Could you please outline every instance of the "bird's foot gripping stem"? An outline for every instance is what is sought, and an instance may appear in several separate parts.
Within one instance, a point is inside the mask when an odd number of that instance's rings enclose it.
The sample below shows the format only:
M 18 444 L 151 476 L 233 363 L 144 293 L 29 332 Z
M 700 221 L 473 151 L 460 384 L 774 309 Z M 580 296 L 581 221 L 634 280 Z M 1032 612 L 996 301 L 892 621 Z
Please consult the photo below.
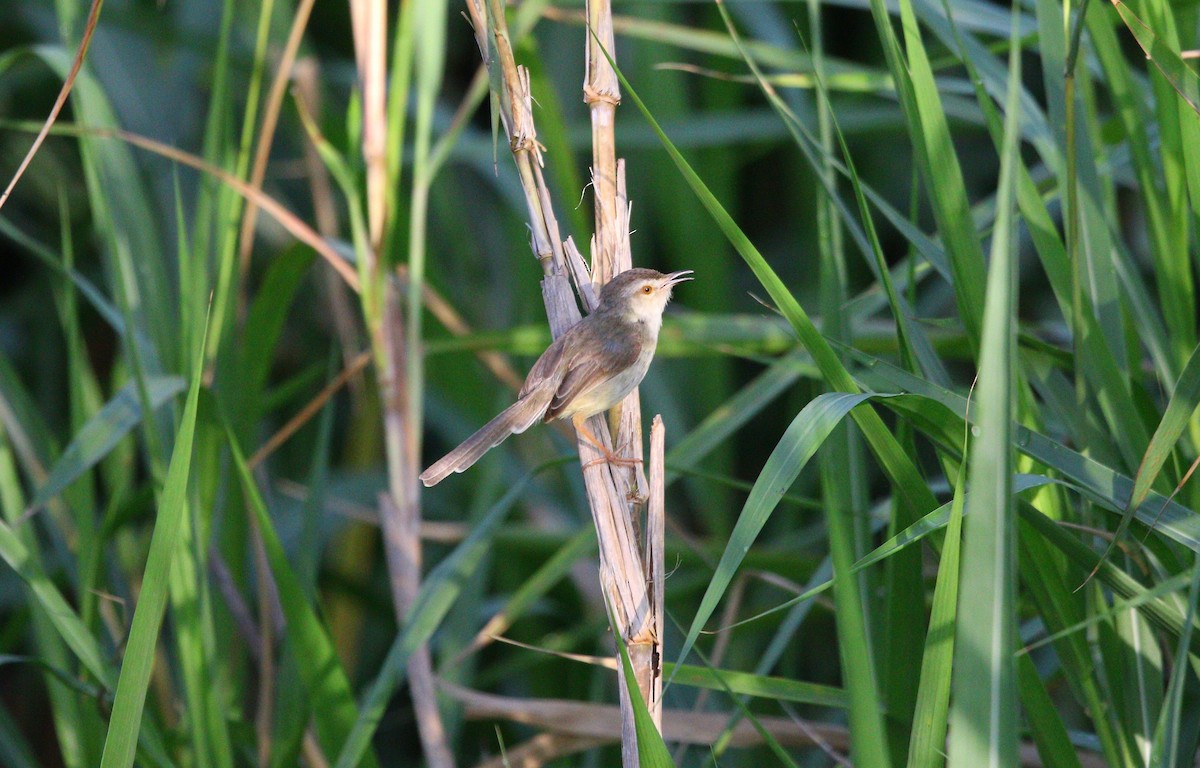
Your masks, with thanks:
M 637 466 L 643 464 L 643 459 L 619 456 L 603 444 L 587 427 L 584 419 L 577 416 L 571 420 L 579 435 L 603 454 L 601 458 L 595 459 L 587 462 L 582 466 L 585 469 L 598 464 L 613 464 L 623 466 Z

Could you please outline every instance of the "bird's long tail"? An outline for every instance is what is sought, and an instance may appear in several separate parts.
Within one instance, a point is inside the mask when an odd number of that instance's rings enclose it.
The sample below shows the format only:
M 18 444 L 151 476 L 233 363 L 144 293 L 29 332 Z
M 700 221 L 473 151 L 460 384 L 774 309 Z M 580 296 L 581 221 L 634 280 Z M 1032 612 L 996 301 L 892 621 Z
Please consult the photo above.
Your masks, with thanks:
M 486 424 L 456 448 L 428 468 L 419 477 L 426 487 L 432 487 L 451 474 L 463 472 L 479 460 L 487 451 L 503 442 L 509 435 L 522 433 L 543 416 L 554 393 L 554 387 L 545 387 L 527 393 L 520 399 Z

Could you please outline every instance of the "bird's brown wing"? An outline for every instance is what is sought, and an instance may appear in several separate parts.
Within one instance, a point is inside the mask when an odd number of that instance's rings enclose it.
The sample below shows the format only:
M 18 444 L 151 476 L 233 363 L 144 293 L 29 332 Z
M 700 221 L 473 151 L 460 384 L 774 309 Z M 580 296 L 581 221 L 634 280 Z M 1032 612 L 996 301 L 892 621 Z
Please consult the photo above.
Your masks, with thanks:
M 565 373 L 544 415 L 544 420 L 548 421 L 560 417 L 576 398 L 635 363 L 641 352 L 642 341 L 637 333 L 631 333 L 626 328 L 616 329 L 606 328 L 603 323 L 580 323 L 558 340 L 563 341 L 571 334 L 575 334 L 577 338 L 563 345 L 564 350 L 570 349 L 571 359 L 565 361 Z

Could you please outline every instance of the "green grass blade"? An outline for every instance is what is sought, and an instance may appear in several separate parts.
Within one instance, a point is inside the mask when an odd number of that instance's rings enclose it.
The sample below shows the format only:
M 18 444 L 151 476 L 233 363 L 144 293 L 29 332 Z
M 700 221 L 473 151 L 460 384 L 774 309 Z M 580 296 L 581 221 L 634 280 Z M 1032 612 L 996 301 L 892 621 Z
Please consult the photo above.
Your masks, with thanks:
M 812 374 L 813 370 L 801 355 L 793 354 L 776 361 L 738 392 L 715 409 L 698 425 L 671 447 L 666 456 L 668 484 L 681 473 L 693 468 L 702 459 L 803 376 Z
M 1183 432 L 1188 426 L 1192 415 L 1200 401 L 1200 348 L 1196 348 L 1188 361 L 1175 387 L 1167 407 L 1138 468 L 1132 491 L 1123 513 L 1118 527 L 1099 562 L 1107 560 L 1113 553 L 1135 517 L 1136 510 L 1145 502 L 1152 486 Z
M 481 630 L 472 646 L 477 647 L 492 636 L 501 634 L 566 576 L 583 556 L 595 553 L 597 545 L 594 529 L 584 528 L 566 542 L 514 591 L 500 611 L 496 612 Z
M 111 689 L 115 679 L 96 640 L 50 579 L 35 565 L 30 551 L 20 540 L 13 528 L 6 523 L 0 522 L 0 556 L 28 585 L 32 593 L 66 644 L 83 664 L 85 669 L 106 687 Z
M 958 313 L 971 339 L 978 340 L 980 336 L 984 303 L 984 269 L 983 254 L 973 225 L 962 172 L 951 137 L 944 108 L 910 0 L 900 0 L 901 18 L 907 56 L 907 67 L 900 66 L 898 57 L 889 57 L 889 65 L 897 82 L 920 170 L 927 186 L 935 218 L 949 258 L 958 305 Z M 871 0 L 872 12 L 876 17 L 877 28 L 891 30 L 885 19 L 882 0 Z M 888 49 L 897 51 L 898 45 L 894 43 Z
M 685 659 L 732 580 L 741 561 L 766 523 L 777 503 L 831 432 L 851 410 L 873 396 L 869 395 L 850 395 L 839 393 L 826 393 L 814 399 L 795 417 L 776 445 L 753 486 L 681 647 L 679 659 Z
M 934 533 L 947 527 L 952 516 L 953 500 L 937 508 L 898 533 L 854 563 L 851 572 L 857 573 L 883 561 Z M 827 580 L 814 585 L 795 597 L 770 609 L 736 623 L 727 629 L 748 623 L 807 601 L 833 586 L 832 580 Z M 1013 493 L 1017 494 L 1059 481 L 1039 475 L 1017 474 L 1013 482 Z
M 1105 465 L 1025 427 L 1014 425 L 1016 446 L 1020 452 L 1059 472 L 1070 481 L 1074 488 L 1109 512 L 1122 513 L 1132 493 L 1134 480 Z M 880 360 L 852 350 L 845 350 L 848 356 L 863 362 L 867 367 L 857 373 L 864 386 L 887 391 L 905 391 L 941 404 L 950 411 L 930 410 L 922 412 L 920 427 L 928 431 L 933 423 L 941 420 L 940 432 L 958 434 L 961 430 L 961 419 L 967 415 L 967 399 Z M 1200 553 L 1200 515 L 1171 499 L 1150 491 L 1145 502 L 1134 511 L 1137 520 L 1194 551 Z M 901 411 L 920 399 L 908 398 L 890 398 L 884 402 Z
M 1033 661 L 1028 655 L 1021 655 L 1017 660 L 1017 680 L 1021 701 L 1043 764 L 1048 768 L 1080 768 L 1079 757 L 1066 729 L 1055 703 L 1050 697 Z
M 920 362 L 922 370 L 938 381 L 945 381 L 947 376 L 941 362 L 936 358 L 922 327 L 911 322 L 912 311 L 895 290 L 874 223 L 869 211 L 862 184 L 839 122 L 834 114 L 819 66 L 814 70 L 816 85 L 821 96 L 820 113 L 823 135 L 818 142 L 790 108 L 769 85 L 752 57 L 748 54 L 724 5 L 717 4 L 730 35 L 768 100 L 784 122 L 805 158 L 813 167 L 826 193 L 818 212 L 818 222 L 827 233 L 822 239 L 823 263 L 836 262 L 823 268 L 826 274 L 835 273 L 846 279 L 841 229 L 832 215 L 837 212 L 866 258 L 867 264 L 883 287 L 897 325 L 897 336 L 904 353 Z M 833 297 L 823 297 L 824 330 L 826 334 L 839 339 L 845 335 L 844 329 L 832 327 L 845 302 L 842 289 L 833 285 L 822 288 L 823 294 L 833 292 Z M 838 193 L 834 176 L 834 170 L 840 170 L 850 181 L 859 208 L 859 221 L 854 220 Z M 845 165 L 839 166 L 832 155 L 832 142 L 835 132 Z M 824 54 L 813 58 L 814 64 L 821 65 Z M 837 320 L 835 325 L 846 325 L 846 320 Z
M 841 709 L 846 709 L 849 704 L 844 689 L 810 682 L 723 669 L 708 668 L 703 666 L 676 664 L 668 662 L 664 664 L 664 673 L 676 684 L 713 690 L 724 690 L 734 694 L 746 695 L 767 699 Z
M 1177 382 L 1166 409 L 1138 469 L 1129 503 L 1129 515 L 1146 500 L 1150 490 L 1200 402 L 1200 346 L 1193 352 Z M 1126 527 L 1128 521 L 1123 519 L 1121 531 Z
M 652 719 L 638 686 L 636 677 L 624 643 L 618 642 L 617 646 L 622 664 L 621 677 L 633 710 L 635 725 L 637 757 L 637 766 L 647 768 L 674 768 L 674 764 L 662 737 Z M 619 634 L 610 614 L 610 625 L 615 635 Z
M 1067 532 L 1056 522 L 1028 505 L 1018 507 L 1022 520 L 1049 544 L 1064 554 L 1075 567 L 1085 573 L 1097 568 L 1097 577 L 1116 593 L 1132 600 L 1144 595 L 1148 590 L 1131 576 L 1116 566 L 1110 561 L 1100 562 L 1099 557 L 1092 549 Z M 1155 624 L 1175 637 L 1183 635 L 1185 623 L 1184 614 L 1174 600 L 1156 597 L 1143 601 L 1143 611 Z M 1193 654 L 1200 651 L 1200 644 L 1194 636 L 1191 641 Z
M 958 600 L 959 570 L 962 520 L 965 497 L 963 486 L 964 471 L 960 469 L 937 576 L 927 637 L 920 668 L 920 682 L 914 715 L 907 764 L 908 768 L 940 768 L 945 762 L 944 751 L 949 703 L 954 643 L 956 608 Z
M 65 266 L 50 248 L 25 233 L 14 224 L 7 217 L 0 215 L 0 233 L 9 238 L 54 270 L 68 277 L 75 286 L 106 323 L 119 335 L 125 332 L 124 323 L 119 311 L 92 281 L 75 269 Z M 0 57 L 0 74 L 3 74 L 5 57 Z
M 195 520 L 185 520 L 179 531 L 179 544 L 169 571 L 168 591 L 170 599 L 172 634 L 182 681 L 192 745 L 199 765 L 215 768 L 233 768 L 233 749 L 226 720 L 226 707 L 222 705 L 222 687 L 212 685 L 212 681 L 221 678 L 222 662 L 215 650 L 217 646 L 212 625 L 211 606 L 205 591 L 206 583 L 201 580 L 204 545 L 197 540 Z
M 254 424 L 261 413 L 263 396 L 277 344 L 298 290 L 310 271 L 316 253 L 307 247 L 296 246 L 273 259 L 250 307 L 243 336 L 237 348 L 237 365 L 227 389 L 233 391 L 226 395 L 234 400 L 228 412 L 237 414 L 239 433 L 243 435 L 247 425 Z
M 949 760 L 952 765 L 1004 768 L 1017 763 L 1018 727 L 1014 651 L 1016 638 L 1016 577 L 1015 504 L 1012 495 L 1014 393 L 1017 363 L 1015 343 L 1017 272 L 1013 190 L 1018 141 L 1020 62 L 1016 18 L 1014 13 L 1009 87 L 996 226 L 994 230 L 986 292 L 977 394 L 980 433 L 970 451 L 968 519 L 963 542 L 963 559 L 972 565 L 963 571 L 957 617 Z
M 619 68 L 613 65 L 624 89 L 653 130 L 684 179 L 729 241 L 742 257 L 797 334 L 831 388 L 839 392 L 856 393 L 860 390 L 827 341 L 820 333 L 810 318 L 765 259 L 669 139 Z M 856 409 L 853 413 L 855 420 L 892 483 L 894 491 L 910 509 L 922 515 L 936 506 L 936 501 L 908 455 L 903 450 L 872 409 Z
M 135 307 L 131 339 L 153 339 L 153 344 L 141 347 L 147 373 L 157 375 L 167 368 L 161 358 L 174 348 L 177 328 L 172 307 L 174 293 L 165 272 L 166 260 L 155 257 L 164 251 L 151 199 L 145 188 L 131 148 L 122 143 L 84 134 L 78 138 L 88 198 L 103 248 L 107 278 L 114 295 L 121 295 Z M 120 125 L 103 87 L 85 65 L 78 74 L 70 99 L 75 120 L 96 129 L 120 129 Z M 72 67 L 74 52 L 57 46 L 36 46 L 32 51 L 62 78 Z M 59 0 L 60 17 L 63 3 Z
M 1187 754 L 1181 749 L 1185 688 L 1195 683 L 1190 655 L 1194 653 L 1191 647 L 1198 602 L 1200 602 L 1200 562 L 1193 561 L 1192 578 L 1188 594 L 1187 609 L 1182 631 L 1178 639 L 1173 666 L 1164 704 L 1154 736 L 1153 748 L 1149 765 L 1154 768 L 1183 765 L 1194 760 L 1194 755 Z M 1186 717 L 1192 717 L 1193 713 L 1189 711 Z
M 162 490 L 140 593 L 125 650 L 100 768 L 129 768 L 133 765 L 149 681 L 162 620 L 166 607 L 169 571 L 180 542 L 180 530 L 188 521 L 187 489 L 191 464 L 202 369 L 199 354 L 194 364 L 186 403 Z
M 1111 0 L 1121 18 L 1148 58 L 1195 113 L 1200 114 L 1200 104 L 1194 100 L 1194 90 L 1200 83 L 1200 75 L 1188 67 L 1177 51 L 1164 41 L 1121 0 Z
M 126 435 L 142 421 L 142 411 L 134 382 L 129 382 L 112 399 L 81 428 L 53 466 L 45 483 L 38 491 L 31 505 L 31 509 L 38 509 L 65 489 L 109 454 Z M 182 378 L 172 377 L 151 377 L 147 382 L 146 389 L 151 406 L 156 409 L 168 402 L 188 385 Z
M 280 603 L 288 628 L 288 649 L 294 653 L 295 666 L 308 693 L 313 710 L 313 720 L 318 742 L 326 754 L 336 754 L 346 742 L 358 712 L 349 681 L 327 633 L 307 597 L 304 587 L 289 564 L 281 542 L 233 434 L 229 430 L 228 437 L 231 454 L 243 491 L 251 512 L 256 518 L 266 556 L 279 593 Z M 373 755 L 363 752 L 353 766 L 377 766 Z

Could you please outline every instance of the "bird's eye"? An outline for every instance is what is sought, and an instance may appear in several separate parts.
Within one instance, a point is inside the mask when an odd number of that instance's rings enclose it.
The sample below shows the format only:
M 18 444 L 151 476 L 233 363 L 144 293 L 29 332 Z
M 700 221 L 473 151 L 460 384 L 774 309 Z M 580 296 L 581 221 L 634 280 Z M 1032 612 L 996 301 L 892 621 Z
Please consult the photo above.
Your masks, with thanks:
M 653 293 L 653 286 L 648 284 L 643 286 L 641 290 L 643 294 L 649 295 L 649 294 Z

